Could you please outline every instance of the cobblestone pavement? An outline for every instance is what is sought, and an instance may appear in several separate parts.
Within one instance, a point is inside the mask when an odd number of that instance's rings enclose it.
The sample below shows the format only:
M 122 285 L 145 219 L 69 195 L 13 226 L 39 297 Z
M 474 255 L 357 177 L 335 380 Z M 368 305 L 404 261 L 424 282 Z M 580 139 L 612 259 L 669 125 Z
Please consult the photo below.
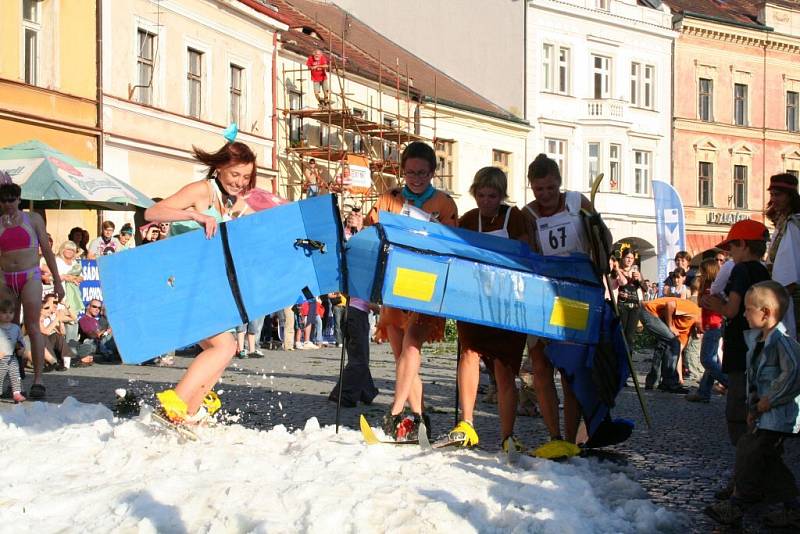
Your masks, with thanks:
M 733 464 L 733 448 L 728 444 L 724 421 L 724 397 L 715 396 L 709 404 L 687 403 L 682 396 L 654 391 L 644 391 L 654 427 L 647 429 L 633 387 L 628 387 L 620 394 L 614 415 L 635 420 L 636 429 L 631 439 L 611 450 L 610 459 L 627 464 L 655 503 L 688 514 L 695 532 L 712 532 L 716 526 L 701 513 L 703 508 L 713 501 L 713 492 L 724 483 Z M 326 399 L 338 375 L 340 350 L 332 347 L 318 350 L 294 351 L 266 351 L 263 359 L 236 359 L 226 372 L 219 388 L 225 409 L 238 415 L 240 424 L 250 427 L 264 429 L 280 424 L 300 429 L 312 415 L 323 425 L 335 423 L 335 404 Z M 45 374 L 49 402 L 59 403 L 69 395 L 83 402 L 113 405 L 115 388 L 128 388 L 147 399 L 177 381 L 191 360 L 179 355 L 174 368 L 100 365 Z M 452 354 L 426 354 L 422 370 L 428 409 L 431 413 L 434 434 L 445 432 L 453 425 L 455 358 Z M 395 364 L 387 345 L 372 345 L 371 369 L 380 393 L 373 405 L 342 410 L 342 425 L 358 429 L 357 417 L 362 411 L 376 427 L 391 400 Z M 500 440 L 496 406 L 482 403 L 479 396 L 475 424 L 480 436 L 482 447 L 490 451 L 498 450 Z M 515 431 L 528 447 L 544 441 L 547 435 L 540 418 L 518 417 Z M 800 478 L 800 440 L 789 440 L 785 459 Z M 649 363 L 647 353 L 636 353 L 637 370 L 641 384 Z M 745 523 L 745 532 L 759 532 L 757 519 Z

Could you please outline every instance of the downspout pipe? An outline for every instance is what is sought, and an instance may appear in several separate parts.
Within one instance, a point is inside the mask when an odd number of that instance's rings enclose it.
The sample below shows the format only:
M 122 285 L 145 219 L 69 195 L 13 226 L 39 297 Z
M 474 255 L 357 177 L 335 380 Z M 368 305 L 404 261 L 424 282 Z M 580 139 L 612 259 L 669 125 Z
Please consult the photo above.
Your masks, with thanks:
M 280 177 L 280 171 L 278 167 L 277 152 L 278 108 L 277 96 L 278 86 L 277 62 L 278 34 L 276 30 L 273 34 L 272 69 L 272 129 L 271 133 L 272 145 L 272 168 L 277 170 L 278 176 L 272 180 L 272 192 L 278 195 L 278 184 Z
M 96 75 L 96 107 L 97 113 L 96 124 L 99 131 L 97 135 L 97 158 L 96 167 L 103 170 L 104 164 L 104 122 L 103 117 L 104 113 L 103 86 L 104 82 L 103 77 L 103 2 L 106 0 L 96 0 L 96 6 L 95 13 L 96 19 L 95 23 L 96 39 L 95 61 Z M 103 210 L 97 210 L 97 234 L 100 235 L 101 225 L 103 218 Z

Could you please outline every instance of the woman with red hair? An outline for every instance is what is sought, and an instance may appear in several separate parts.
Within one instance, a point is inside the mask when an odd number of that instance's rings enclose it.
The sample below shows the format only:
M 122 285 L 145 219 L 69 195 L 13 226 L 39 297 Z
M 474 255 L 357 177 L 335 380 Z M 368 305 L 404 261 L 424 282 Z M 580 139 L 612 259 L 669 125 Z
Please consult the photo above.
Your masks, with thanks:
M 149 221 L 170 223 L 170 234 L 174 235 L 202 228 L 207 238 L 214 237 L 220 222 L 231 220 L 244 210 L 245 204 L 243 196 L 256 185 L 256 156 L 248 146 L 239 142 L 230 142 L 213 154 L 194 147 L 194 158 L 208 167 L 206 179 L 188 184 L 175 193 L 147 209 L 144 217 Z M 218 380 L 237 351 L 237 341 L 231 332 L 223 332 L 200 342 L 201 350 L 174 389 L 169 389 L 157 394 L 163 415 L 174 423 L 197 423 L 220 408 L 220 402 L 211 389 Z

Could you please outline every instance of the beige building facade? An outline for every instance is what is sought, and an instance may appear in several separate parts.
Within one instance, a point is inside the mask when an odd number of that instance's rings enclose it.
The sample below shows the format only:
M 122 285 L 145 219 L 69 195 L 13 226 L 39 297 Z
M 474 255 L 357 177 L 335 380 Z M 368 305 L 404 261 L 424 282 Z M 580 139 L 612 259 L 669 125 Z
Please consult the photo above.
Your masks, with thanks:
M 273 90 L 276 68 L 276 31 L 286 26 L 243 2 L 222 0 L 103 0 L 103 156 L 105 170 L 153 197 L 164 197 L 204 175 L 204 169 L 192 159 L 192 146 L 214 151 L 226 143 L 221 132 L 232 123 L 237 123 L 240 132 L 236 140 L 248 144 L 257 154 L 258 186 L 272 191 L 277 182 L 275 132 L 275 94 Z

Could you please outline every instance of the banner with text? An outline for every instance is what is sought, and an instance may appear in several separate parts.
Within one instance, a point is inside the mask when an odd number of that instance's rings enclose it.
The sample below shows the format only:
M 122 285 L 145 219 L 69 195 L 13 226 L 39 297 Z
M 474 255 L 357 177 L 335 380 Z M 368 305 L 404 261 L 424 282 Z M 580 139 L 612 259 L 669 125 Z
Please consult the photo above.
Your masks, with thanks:
M 674 258 L 676 253 L 685 249 L 685 233 L 684 212 L 682 202 L 677 192 L 671 185 L 655 179 L 652 183 L 655 204 L 657 241 L 658 275 L 659 291 L 662 290 L 663 282 L 671 271 L 675 268 Z
M 83 282 L 79 286 L 82 301 L 86 307 L 93 299 L 103 300 L 102 295 L 102 291 L 100 285 L 99 273 L 96 260 L 85 260 L 81 260 Z

